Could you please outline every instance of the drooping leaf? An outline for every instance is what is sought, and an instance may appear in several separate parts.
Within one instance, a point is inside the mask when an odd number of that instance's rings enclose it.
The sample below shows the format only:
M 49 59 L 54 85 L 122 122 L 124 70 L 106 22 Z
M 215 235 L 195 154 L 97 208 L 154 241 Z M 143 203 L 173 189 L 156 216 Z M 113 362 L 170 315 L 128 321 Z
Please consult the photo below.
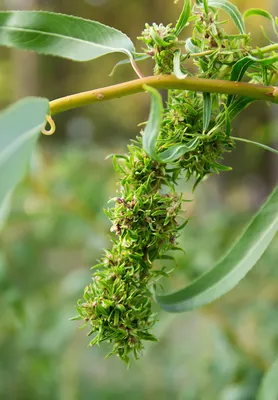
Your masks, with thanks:
M 88 61 L 109 53 L 118 52 L 124 53 L 130 57 L 134 51 L 134 46 L 130 39 L 120 31 L 97 22 L 68 15 L 39 11 L 4 11 L 0 13 L 0 45 L 34 51 L 43 54 L 57 56 L 77 61 Z
M 49 103 L 47 99 L 37 98 L 28 98 L 18 102 L 0 113 L 0 208 L 5 200 L 6 202 L 9 194 L 24 175 L 34 147 L 37 138 L 41 130 L 45 124 L 45 117 L 48 112 L 49 107 Z
M 186 25 L 190 16 L 191 12 L 191 6 L 192 8 L 191 1 L 192 0 L 184 0 L 184 4 L 183 9 L 182 11 L 175 27 L 175 31 L 174 32 L 176 36 L 178 36 Z
M 245 19 L 251 16 L 260 16 L 266 18 L 272 22 L 273 29 L 276 34 L 278 34 L 276 27 L 275 19 L 273 17 L 268 11 L 262 9 L 256 8 L 250 8 L 252 9 L 248 9 L 244 14 L 244 19 Z
M 278 398 L 278 379 L 277 381 L 278 375 L 278 358 L 267 372 L 262 381 L 257 395 L 257 400 L 277 400 Z
M 208 128 L 210 123 L 211 117 L 212 108 L 211 95 L 210 93 L 203 93 L 204 108 L 203 109 L 203 131 L 205 132 Z
M 109 75 L 110 77 L 114 75 L 115 72 L 118 68 L 119 67 L 126 64 L 130 64 L 130 58 L 126 59 L 124 59 L 118 62 L 113 68 L 110 74 Z M 142 54 L 134 54 L 134 57 L 133 57 L 136 62 L 139 62 L 147 59 L 150 58 L 150 55 L 144 53 Z
M 156 142 L 159 134 L 162 121 L 163 109 L 162 98 L 157 90 L 148 86 L 144 86 L 145 90 L 151 94 L 151 107 L 149 116 L 147 124 L 143 134 L 143 147 L 146 152 L 155 160 L 159 160 L 157 155 L 156 148 Z
M 174 52 L 173 67 L 173 71 L 175 76 L 179 79 L 183 79 L 187 77 L 187 74 L 185 74 L 181 71 L 181 67 L 180 62 L 181 62 L 180 55 L 181 57 L 181 52 L 179 49 Z
M 240 12 L 236 6 L 227 0 L 208 0 L 208 6 L 213 7 L 221 9 L 227 12 L 239 30 L 241 34 L 245 34 L 246 32 L 244 21 L 242 16 Z
M 162 296 L 160 295 L 156 296 L 157 301 L 163 309 L 169 312 L 181 312 L 191 310 L 208 304 L 225 294 L 235 287 L 245 276 L 260 258 L 269 245 L 274 236 L 278 230 L 278 185 L 264 205 L 253 219 L 243 234 L 233 246 L 224 258 L 211 270 L 185 288 L 172 294 Z

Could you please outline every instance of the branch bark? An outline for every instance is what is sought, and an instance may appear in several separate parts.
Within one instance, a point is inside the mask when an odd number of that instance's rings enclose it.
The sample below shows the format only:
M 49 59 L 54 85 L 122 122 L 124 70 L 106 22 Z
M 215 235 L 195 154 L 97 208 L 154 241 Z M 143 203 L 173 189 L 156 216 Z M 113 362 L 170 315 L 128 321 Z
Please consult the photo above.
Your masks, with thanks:
M 51 101 L 50 106 L 51 115 L 57 114 L 68 110 L 102 101 L 118 98 L 145 91 L 144 86 L 147 85 L 159 89 L 179 89 L 202 92 L 236 95 L 250 97 L 254 99 L 268 101 L 274 103 L 278 103 L 278 87 L 272 86 L 267 86 L 238 82 L 190 77 L 181 80 L 172 75 L 151 76 L 122 83 L 102 88 L 71 95 Z

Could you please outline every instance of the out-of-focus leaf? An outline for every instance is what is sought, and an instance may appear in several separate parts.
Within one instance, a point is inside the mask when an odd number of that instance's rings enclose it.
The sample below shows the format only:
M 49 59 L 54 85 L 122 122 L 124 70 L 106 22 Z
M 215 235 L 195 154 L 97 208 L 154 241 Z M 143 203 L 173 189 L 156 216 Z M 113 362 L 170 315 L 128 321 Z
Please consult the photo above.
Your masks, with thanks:
M 278 398 L 278 358 L 271 367 L 266 374 L 263 379 L 257 395 L 257 400 L 277 400 Z
M 8 193 L 7 194 L 0 205 L 0 231 L 1 231 L 5 224 L 6 220 L 8 217 L 10 210 L 12 194 L 12 191 Z
M 278 155 L 278 150 L 277 150 L 273 148 L 258 142 L 257 142 L 247 139 L 239 137 L 234 137 L 232 136 L 231 138 L 237 141 L 241 141 L 246 143 L 256 145 L 258 147 L 263 148 L 263 149 L 271 152 L 277 155 Z
M 208 15 L 209 11 L 208 2 L 208 0 L 203 0 L 203 4 L 206 15 Z
M 191 0 L 184 0 L 184 4 L 183 9 L 182 11 L 175 27 L 175 35 L 178 36 L 186 25 L 191 13 L 191 9 L 192 5 L 191 4 Z
M 45 118 L 49 108 L 49 103 L 47 99 L 39 98 L 28 98 L 18 102 L 7 109 L 1 112 L 0 117 L 0 207 L 3 206 L 3 202 L 6 201 L 9 194 L 24 175 L 34 147 L 37 138 L 41 130 L 45 124 Z
M 121 52 L 131 57 L 134 52 L 134 46 L 131 40 L 123 33 L 115 29 L 94 21 L 84 19 L 68 15 L 37 11 L 5 11 L 0 13 L 0 45 L 34 51 L 42 54 L 58 56 L 76 61 L 88 61 L 104 55 L 115 52 Z
M 163 296 L 159 295 L 155 297 L 161 308 L 169 312 L 181 312 L 191 310 L 208 304 L 225 294 L 235 287 L 245 276 L 260 258 L 269 245 L 274 236 L 278 230 L 278 185 L 264 205 L 253 219 L 243 234 L 226 255 L 215 267 L 187 287 L 172 294 Z
M 245 34 L 246 32 L 244 21 L 242 16 L 240 12 L 236 6 L 228 1 L 229 0 L 208 0 L 208 5 L 212 7 L 219 8 L 227 12 L 235 24 L 238 28 L 241 34 Z

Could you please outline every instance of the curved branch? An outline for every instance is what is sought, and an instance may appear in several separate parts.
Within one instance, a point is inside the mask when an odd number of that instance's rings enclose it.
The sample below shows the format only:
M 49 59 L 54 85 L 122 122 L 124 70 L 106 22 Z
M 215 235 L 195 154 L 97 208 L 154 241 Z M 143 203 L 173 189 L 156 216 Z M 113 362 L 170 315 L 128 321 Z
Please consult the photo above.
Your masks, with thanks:
M 202 92 L 215 93 L 244 96 L 259 100 L 269 101 L 274 103 L 278 103 L 278 87 L 253 84 L 223 80 L 219 80 L 188 77 L 181 80 L 172 75 L 161 75 L 159 76 L 151 76 L 122 83 L 102 88 L 67 96 L 50 102 L 50 110 L 52 115 L 60 113 L 68 110 L 98 102 L 118 98 L 145 91 L 144 86 L 147 85 L 159 89 L 179 89 Z

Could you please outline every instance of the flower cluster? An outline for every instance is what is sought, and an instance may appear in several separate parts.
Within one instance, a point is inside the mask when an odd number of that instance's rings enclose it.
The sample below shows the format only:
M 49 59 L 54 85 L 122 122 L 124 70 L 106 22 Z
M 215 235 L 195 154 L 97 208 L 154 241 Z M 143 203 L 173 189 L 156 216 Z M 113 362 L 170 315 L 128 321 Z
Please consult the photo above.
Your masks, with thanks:
M 95 334 L 90 346 L 106 341 L 114 344 L 111 354 L 118 354 L 123 361 L 129 362 L 128 354 L 132 351 L 137 359 L 143 348 L 142 340 L 157 340 L 150 332 L 156 318 L 151 306 L 152 298 L 151 287 L 161 275 L 167 275 L 164 269 L 158 270 L 153 269 L 153 261 L 163 258 L 167 251 L 175 249 L 180 227 L 177 219 L 180 213 L 182 201 L 181 197 L 172 191 L 173 177 L 164 166 L 152 160 L 142 149 L 140 139 L 129 147 L 129 155 L 117 159 L 115 156 L 115 165 L 120 174 L 120 189 L 117 197 L 113 199 L 115 206 L 105 211 L 112 222 L 111 230 L 114 234 L 112 249 L 106 251 L 94 274 L 92 283 L 85 288 L 84 299 L 78 302 L 79 319 L 84 320 L 91 328 L 89 335 Z
M 157 25 L 156 23 L 151 24 L 153 25 L 146 24 L 141 36 L 137 38 L 142 41 L 146 46 L 145 52 L 153 57 L 155 62 L 154 73 L 155 75 L 162 74 L 171 74 L 173 70 L 173 55 L 176 48 L 178 39 L 175 34 L 175 30 L 172 26 L 172 24 L 165 26 L 162 24 Z

